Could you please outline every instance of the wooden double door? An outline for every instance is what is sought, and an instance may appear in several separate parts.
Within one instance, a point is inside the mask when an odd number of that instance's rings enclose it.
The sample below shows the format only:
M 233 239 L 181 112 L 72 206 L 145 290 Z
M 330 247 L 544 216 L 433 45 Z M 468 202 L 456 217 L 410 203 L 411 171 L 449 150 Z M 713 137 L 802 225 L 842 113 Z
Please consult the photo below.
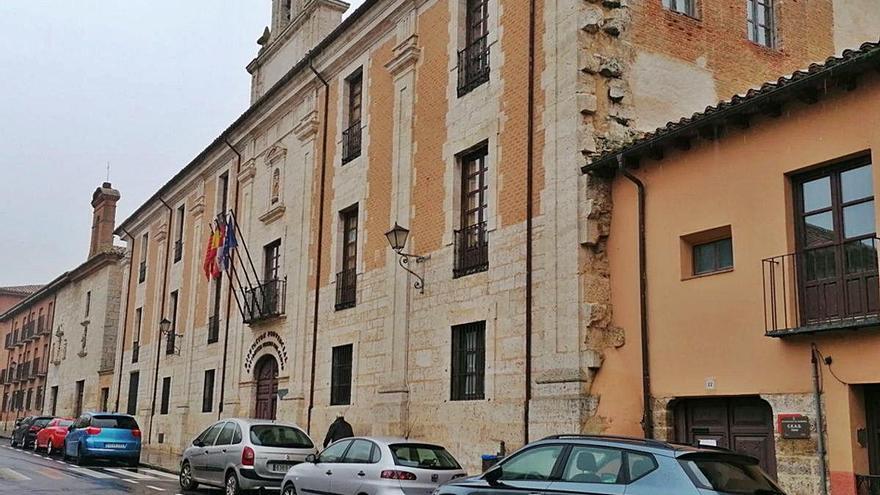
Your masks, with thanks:
M 674 410 L 676 441 L 683 444 L 716 446 L 730 449 L 759 459 L 761 467 L 769 474 L 775 478 L 776 474 L 776 463 L 773 418 L 769 404 L 757 397 L 732 397 L 725 398 L 683 399 L 676 404 Z
M 277 412 L 278 386 L 278 362 L 273 356 L 264 356 L 257 363 L 255 370 L 257 386 L 255 419 L 275 420 Z

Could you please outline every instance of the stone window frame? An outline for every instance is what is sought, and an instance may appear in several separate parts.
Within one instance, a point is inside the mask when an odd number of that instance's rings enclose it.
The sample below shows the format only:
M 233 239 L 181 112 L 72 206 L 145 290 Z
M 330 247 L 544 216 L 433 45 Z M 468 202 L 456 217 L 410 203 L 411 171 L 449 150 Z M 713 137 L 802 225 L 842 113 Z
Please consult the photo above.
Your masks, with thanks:
M 368 153 L 369 136 L 370 106 L 371 102 L 369 73 L 373 62 L 373 51 L 367 50 L 355 59 L 351 61 L 340 70 L 335 79 L 338 89 L 335 96 L 336 120 L 335 154 L 333 158 L 334 167 L 345 169 L 353 168 L 368 161 L 364 158 Z M 349 79 L 360 72 L 361 88 L 360 151 L 358 155 L 348 160 L 343 161 L 343 131 L 349 128 Z
M 461 228 L 462 211 L 461 197 L 462 183 L 461 185 L 462 170 L 461 157 L 465 155 L 470 151 L 485 145 L 487 149 L 486 162 L 486 180 L 487 184 L 485 221 L 487 235 L 490 240 L 490 247 L 489 254 L 491 267 L 491 237 L 499 225 L 498 214 L 498 168 L 499 144 L 496 134 L 486 130 L 464 140 L 460 140 L 453 143 L 456 147 L 450 150 L 454 152 L 448 161 L 445 175 L 446 189 L 445 207 L 446 215 L 446 226 L 443 236 L 443 245 L 450 247 L 454 246 L 454 232 Z
M 754 45 L 770 50 L 778 50 L 780 38 L 778 29 L 779 23 L 779 6 L 777 0 L 746 0 L 746 39 Z M 756 21 L 753 18 L 759 8 L 764 8 L 766 17 L 764 27 L 760 28 Z M 766 43 L 762 43 L 755 35 L 758 29 L 764 30 L 767 38 Z
M 660 0 L 662 6 L 666 11 L 686 16 L 696 20 L 701 20 L 700 12 L 701 2 L 698 0 Z M 678 7 L 681 3 L 684 7 Z

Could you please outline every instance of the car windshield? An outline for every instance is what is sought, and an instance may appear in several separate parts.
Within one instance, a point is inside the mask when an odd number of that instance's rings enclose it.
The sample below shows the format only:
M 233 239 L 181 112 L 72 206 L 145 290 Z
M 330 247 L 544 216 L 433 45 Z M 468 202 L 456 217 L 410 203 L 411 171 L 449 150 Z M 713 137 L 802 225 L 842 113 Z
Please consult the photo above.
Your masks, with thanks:
M 414 468 L 420 468 L 440 470 L 460 469 L 460 466 L 453 456 L 442 447 L 433 445 L 415 444 L 393 444 L 388 446 L 392 453 L 396 465 Z
M 251 427 L 250 432 L 251 443 L 258 446 L 285 448 L 313 448 L 314 446 L 312 442 L 306 434 L 297 428 L 278 425 L 256 425 Z
M 754 460 L 742 457 L 712 455 L 704 457 L 698 456 L 691 456 L 679 460 L 690 478 L 698 488 L 734 494 L 783 494 L 780 490 Z
M 90 425 L 95 427 L 106 428 L 113 428 L 134 430 L 139 428 L 137 423 L 133 418 L 125 416 L 93 416 Z

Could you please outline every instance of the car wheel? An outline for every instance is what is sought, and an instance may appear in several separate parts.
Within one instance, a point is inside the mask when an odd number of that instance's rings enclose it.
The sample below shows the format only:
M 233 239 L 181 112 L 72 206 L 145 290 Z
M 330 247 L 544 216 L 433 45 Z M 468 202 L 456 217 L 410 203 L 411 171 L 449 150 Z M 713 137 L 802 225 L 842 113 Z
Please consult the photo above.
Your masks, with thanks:
M 35 438 L 33 446 L 33 451 L 36 452 L 34 453 L 39 452 L 38 443 L 38 442 Z
M 86 457 L 83 452 L 82 446 L 83 445 L 79 444 L 77 450 L 77 456 L 75 460 L 76 465 L 80 466 L 84 466 L 85 465 L 87 461 Z
M 237 477 L 234 471 L 230 471 L 227 475 L 225 481 L 225 491 L 226 495 L 240 495 L 241 491 Z
M 284 486 L 284 487 L 281 495 L 296 495 L 296 491 L 294 486 L 293 483 L 289 483 Z
M 16 443 L 14 435 L 13 435 L 10 442 L 10 446 L 14 448 L 16 447 Z
M 197 490 L 198 484 L 193 478 L 191 465 L 187 462 L 184 462 L 181 468 L 179 475 L 179 484 L 183 490 Z
M 53 443 L 51 439 L 47 442 L 46 451 L 46 455 L 48 456 L 52 456 L 53 452 Z

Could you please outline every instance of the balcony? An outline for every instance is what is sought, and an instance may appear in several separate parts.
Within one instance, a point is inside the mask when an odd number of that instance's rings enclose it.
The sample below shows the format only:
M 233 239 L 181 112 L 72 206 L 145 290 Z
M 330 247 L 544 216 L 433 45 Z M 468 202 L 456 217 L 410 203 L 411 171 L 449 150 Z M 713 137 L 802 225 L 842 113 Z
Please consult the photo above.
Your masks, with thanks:
M 489 51 L 487 36 L 480 37 L 458 53 L 458 81 L 457 88 L 459 97 L 463 96 L 479 86 L 489 81 L 490 70 Z
M 342 136 L 342 163 L 344 164 L 360 156 L 361 152 L 361 138 L 362 134 L 361 129 L 361 121 L 357 120 L 352 123 L 349 128 L 343 131 Z
M 249 324 L 257 323 L 279 317 L 285 313 L 286 288 L 286 279 L 277 279 L 265 282 L 255 287 L 244 290 L 243 299 L 244 323 Z
M 30 379 L 34 379 L 39 375 L 40 365 L 39 367 L 40 362 L 39 358 L 33 358 L 35 359 L 31 362 L 31 366 L 29 376 Z
M 139 342 L 136 341 L 132 344 L 131 363 L 137 363 L 139 359 Z
M 39 337 L 39 336 L 36 330 L 36 321 L 29 321 L 23 328 L 23 341 L 30 341 L 35 339 Z
M 488 270 L 488 245 L 486 223 L 482 222 L 454 232 L 454 260 L 453 275 L 455 279 L 463 276 Z
M 182 259 L 183 247 L 183 243 L 182 239 L 177 239 L 174 243 L 173 254 L 174 258 L 173 259 L 175 263 L 180 261 Z
M 856 491 L 857 495 L 880 495 L 880 476 L 874 475 L 856 475 Z
M 863 328 L 880 326 L 880 279 L 878 279 L 877 238 L 871 237 L 832 245 L 812 248 L 763 260 L 762 265 L 765 332 L 768 336 L 777 337 L 840 330 L 855 330 Z
M 356 306 L 356 270 L 352 268 L 338 272 L 336 279 L 336 298 L 335 309 L 338 311 Z
M 6 349 L 12 349 L 15 347 L 14 336 L 12 332 L 10 332 L 5 336 L 4 347 Z
M 220 340 L 220 314 L 208 316 L 208 343 L 211 344 Z

